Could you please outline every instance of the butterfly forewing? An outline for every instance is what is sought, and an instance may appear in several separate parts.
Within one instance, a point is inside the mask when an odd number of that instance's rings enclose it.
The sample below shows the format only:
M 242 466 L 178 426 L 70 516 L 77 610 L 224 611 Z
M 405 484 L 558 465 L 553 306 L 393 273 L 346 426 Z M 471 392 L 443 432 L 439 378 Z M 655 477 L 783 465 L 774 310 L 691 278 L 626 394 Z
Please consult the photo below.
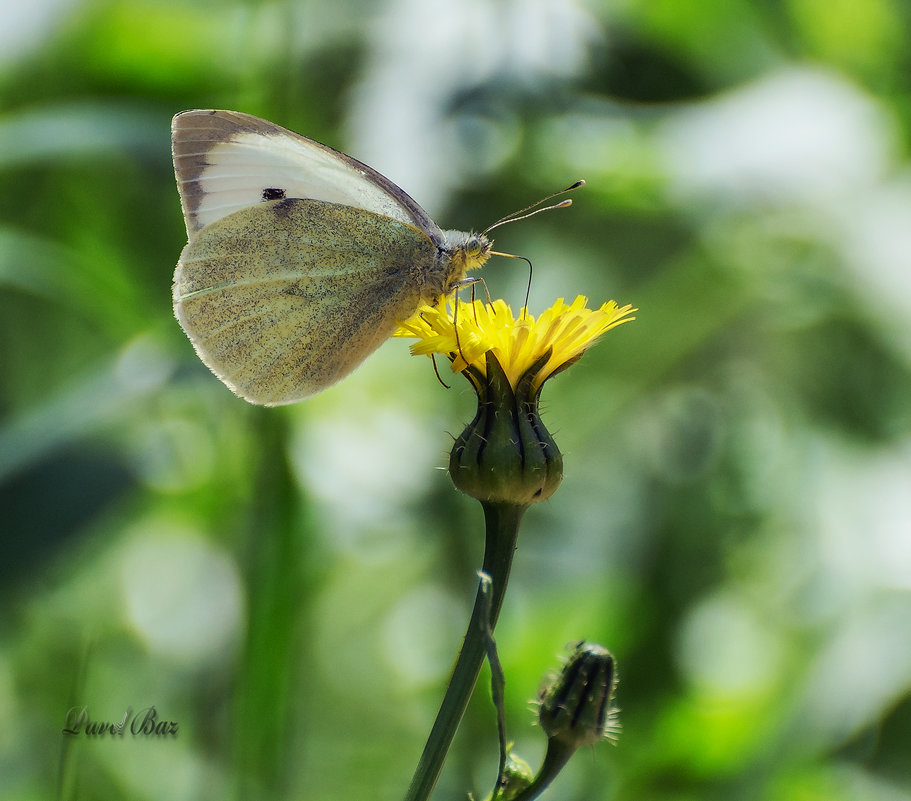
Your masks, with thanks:
M 238 112 L 214 110 L 186 111 L 175 116 L 172 125 L 172 145 L 175 170 L 190 241 L 204 227 L 228 215 L 264 201 L 288 198 L 306 198 L 342 204 L 384 215 L 419 228 L 437 243 L 441 240 L 440 229 L 411 197 L 375 170 L 344 154 L 259 118 Z
M 346 375 L 393 332 L 397 320 L 409 317 L 423 300 L 424 277 L 433 270 L 437 248 L 423 231 L 383 216 L 340 205 L 316 201 L 276 200 L 249 206 L 201 229 L 185 248 L 175 273 L 174 310 L 203 362 L 236 393 L 255 403 L 274 405 L 294 402 L 320 391 Z

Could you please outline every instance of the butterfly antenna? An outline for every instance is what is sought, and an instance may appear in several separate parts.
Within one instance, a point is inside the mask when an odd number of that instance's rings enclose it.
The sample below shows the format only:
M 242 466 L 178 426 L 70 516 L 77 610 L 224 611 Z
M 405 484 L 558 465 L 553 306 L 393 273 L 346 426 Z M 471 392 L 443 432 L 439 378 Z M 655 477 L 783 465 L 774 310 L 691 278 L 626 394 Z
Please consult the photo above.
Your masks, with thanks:
M 559 191 L 546 196 L 538 201 L 524 208 L 505 216 L 491 225 L 482 232 L 485 235 L 494 229 L 507 223 L 522 220 L 544 211 L 570 206 L 572 203 L 572 199 L 567 199 L 556 204 L 542 208 L 536 208 L 540 205 L 560 195 L 578 188 L 585 184 L 585 180 L 579 180 L 573 184 Z

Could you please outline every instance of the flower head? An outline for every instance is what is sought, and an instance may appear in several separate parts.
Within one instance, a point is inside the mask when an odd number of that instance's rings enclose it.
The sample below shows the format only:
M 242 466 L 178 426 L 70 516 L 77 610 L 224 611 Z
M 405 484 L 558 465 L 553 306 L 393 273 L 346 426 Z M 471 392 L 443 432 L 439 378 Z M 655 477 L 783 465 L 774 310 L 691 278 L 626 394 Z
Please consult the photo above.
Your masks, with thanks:
M 517 319 L 507 304 L 500 299 L 489 304 L 476 301 L 470 304 L 441 300 L 436 306 L 426 306 L 401 325 L 395 336 L 419 338 L 412 348 L 413 355 L 442 353 L 450 359 L 453 371 L 463 373 L 473 385 L 478 395 L 478 413 L 457 439 L 451 452 L 449 472 L 457 488 L 484 503 L 505 503 L 524 507 L 550 497 L 562 480 L 562 456 L 538 413 L 538 401 L 544 381 L 576 360 L 605 332 L 631 319 L 632 306 L 619 307 L 613 300 L 596 310 L 586 309 L 586 297 L 580 296 L 569 306 L 561 299 L 535 319 L 523 309 Z
M 414 355 L 440 353 L 450 358 L 453 372 L 467 372 L 483 379 L 487 377 L 485 353 L 492 352 L 514 390 L 532 367 L 537 368 L 528 388 L 533 397 L 547 379 L 578 359 L 599 337 L 611 329 L 634 319 L 630 314 L 636 310 L 630 305 L 619 307 L 613 300 L 594 310 L 586 308 L 587 298 L 579 296 L 569 305 L 561 298 L 536 318 L 523 308 L 517 318 L 503 300 L 495 300 L 490 305 L 477 300 L 470 304 L 442 299 L 436 306 L 425 306 L 400 326 L 395 335 L 402 337 L 417 337 L 419 341 L 411 346 Z

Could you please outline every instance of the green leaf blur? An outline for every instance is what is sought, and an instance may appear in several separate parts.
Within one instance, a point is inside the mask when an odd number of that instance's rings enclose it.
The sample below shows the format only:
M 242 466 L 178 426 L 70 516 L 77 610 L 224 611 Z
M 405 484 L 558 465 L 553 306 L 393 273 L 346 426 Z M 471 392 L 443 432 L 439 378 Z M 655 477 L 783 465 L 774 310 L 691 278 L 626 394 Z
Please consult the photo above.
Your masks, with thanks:
M 407 340 L 391 340 L 344 382 L 293 408 L 257 409 L 236 398 L 200 364 L 171 313 L 170 279 L 185 238 L 169 153 L 169 119 L 184 108 L 231 108 L 259 115 L 358 157 L 400 184 L 444 227 L 475 230 L 583 177 L 572 207 L 497 230 L 497 249 L 533 259 L 532 313 L 576 294 L 638 306 L 637 321 L 614 332 L 543 390 L 542 413 L 566 460 L 561 490 L 527 513 L 496 640 L 506 677 L 507 721 L 517 756 L 537 765 L 546 745 L 527 703 L 576 641 L 602 642 L 617 659 L 621 738 L 575 758 L 544 797 L 572 801 L 894 801 L 911 798 L 911 90 L 911 11 L 903 1 L 550 0 L 258 2 L 32 0 L 0 7 L 0 798 L 9 799 L 274 799 L 391 801 L 403 796 L 451 669 L 474 593 L 483 544 L 481 509 L 454 491 L 444 470 L 452 438 L 472 416 L 474 394 L 460 380 L 444 391 L 427 359 L 409 357 Z M 495 779 L 498 743 L 487 678 L 481 680 L 434 797 L 484 797 Z M 528 278 L 523 262 L 492 258 L 483 273 L 491 294 L 521 307 Z M 84 708 L 94 722 L 127 723 L 124 735 L 64 735 L 69 710 Z M 179 733 L 133 732 L 151 707 Z

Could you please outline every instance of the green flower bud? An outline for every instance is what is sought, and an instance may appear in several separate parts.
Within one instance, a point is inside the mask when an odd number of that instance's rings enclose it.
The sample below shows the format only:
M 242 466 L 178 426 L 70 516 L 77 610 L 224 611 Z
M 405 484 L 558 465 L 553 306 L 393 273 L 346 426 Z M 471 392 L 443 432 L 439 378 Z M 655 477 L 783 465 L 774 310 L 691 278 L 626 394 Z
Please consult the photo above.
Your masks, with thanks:
M 619 728 L 612 702 L 616 683 L 615 666 L 612 654 L 600 645 L 580 642 L 555 681 L 542 691 L 539 710 L 539 722 L 552 743 L 557 743 L 571 752 L 580 746 L 592 744 L 604 738 L 614 739 Z
M 464 372 L 478 393 L 478 409 L 475 417 L 458 438 L 451 452 L 449 470 L 455 487 L 482 502 L 504 503 L 527 506 L 550 497 L 562 481 L 562 456 L 539 416 L 538 405 L 540 386 L 531 391 L 535 378 L 550 357 L 549 350 L 525 372 L 513 388 L 493 351 L 487 351 L 486 355 L 486 375 L 471 366 Z
M 534 777 L 533 771 L 527 762 L 509 751 L 506 756 L 506 760 L 502 776 L 498 788 L 492 797 L 492 801 L 513 801 L 518 795 L 532 784 Z

